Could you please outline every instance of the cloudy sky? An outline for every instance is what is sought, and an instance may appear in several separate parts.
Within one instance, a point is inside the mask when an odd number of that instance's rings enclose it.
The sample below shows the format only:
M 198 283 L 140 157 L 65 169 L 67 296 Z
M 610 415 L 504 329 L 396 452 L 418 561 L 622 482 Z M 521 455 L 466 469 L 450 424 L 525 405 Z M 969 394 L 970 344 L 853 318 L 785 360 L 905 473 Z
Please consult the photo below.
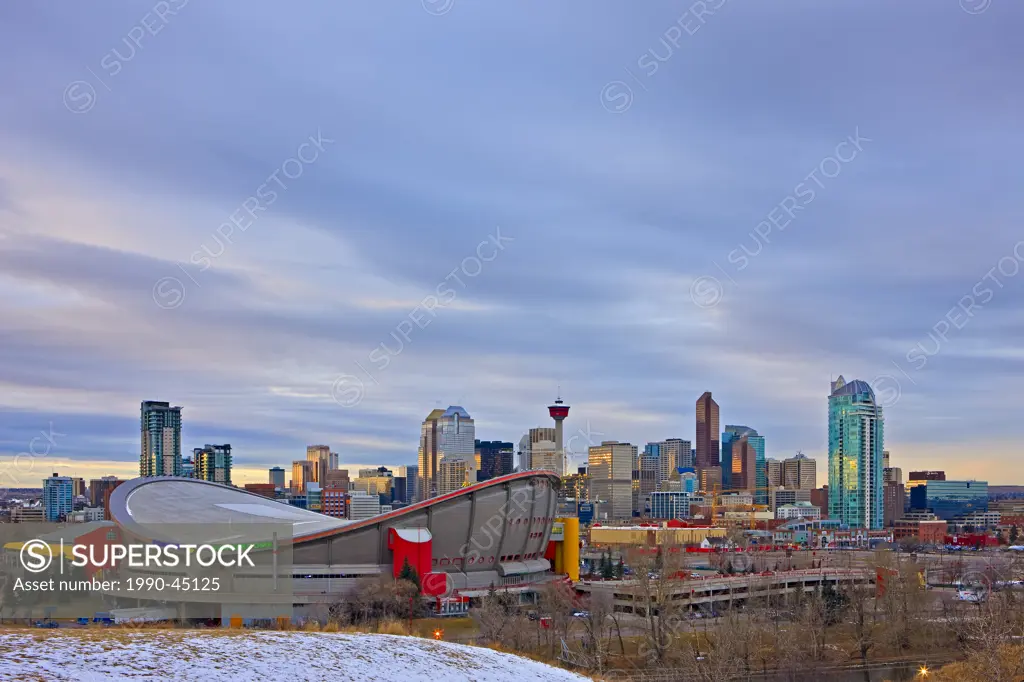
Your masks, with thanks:
M 896 465 L 1024 485 L 1020 388 L 1024 244 L 1021 5 L 1010 0 L 603 2 L 424 0 L 277 3 L 258 0 L 97 2 L 3 3 L 0 12 L 0 180 L 0 477 L 34 487 L 52 471 L 89 477 L 137 472 L 140 400 L 166 400 L 184 407 L 184 446 L 231 442 L 239 481 L 265 481 L 265 469 L 303 457 L 306 443 L 329 443 L 348 465 L 414 463 L 420 420 L 436 406 L 463 404 L 476 420 L 478 438 L 517 441 L 527 428 L 549 424 L 545 407 L 560 391 L 572 410 L 565 429 L 575 451 L 602 440 L 644 441 L 694 436 L 694 401 L 712 390 L 724 424 L 747 424 L 765 435 L 769 456 L 814 455 L 824 481 L 829 379 L 839 374 L 873 383 L 886 409 L 885 441 Z

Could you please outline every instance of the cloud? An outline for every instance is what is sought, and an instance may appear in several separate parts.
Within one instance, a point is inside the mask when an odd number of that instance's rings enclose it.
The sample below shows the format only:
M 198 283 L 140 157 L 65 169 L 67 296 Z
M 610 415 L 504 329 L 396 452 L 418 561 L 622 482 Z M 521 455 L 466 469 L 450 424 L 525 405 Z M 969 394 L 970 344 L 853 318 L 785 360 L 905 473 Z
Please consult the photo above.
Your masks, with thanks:
M 768 456 L 825 455 L 827 377 L 896 377 L 899 399 L 887 408 L 886 441 L 894 460 L 920 461 L 935 442 L 960 452 L 979 448 L 978 428 L 985 432 L 987 466 L 1000 483 L 1024 483 L 1009 463 L 1015 440 L 1022 276 L 1003 276 L 991 297 L 918 368 L 907 356 L 1021 240 L 1019 90 L 1012 87 L 1024 63 L 1013 29 L 1024 10 L 1006 2 L 970 16 L 953 3 L 790 3 L 783 9 L 724 2 L 693 31 L 691 8 L 666 1 L 619 8 L 533 1 L 506 7 L 458 4 L 441 17 L 414 8 L 319 2 L 300 13 L 270 2 L 179 3 L 156 34 L 136 30 L 153 6 L 102 2 L 74 8 L 12 6 L 0 31 L 0 54 L 20 64 L 0 77 L 15 98 L 0 113 L 0 463 L 11 460 L 48 423 L 67 425 L 59 456 L 71 472 L 134 466 L 139 401 L 157 398 L 185 406 L 185 447 L 231 441 L 240 472 L 290 463 L 313 441 L 331 442 L 352 465 L 414 462 L 420 420 L 436 405 L 465 404 L 484 439 L 517 440 L 526 429 L 549 422 L 545 408 L 559 386 L 572 408 L 566 430 L 591 427 L 609 439 L 635 442 L 693 435 L 695 399 L 712 389 L 727 423 L 748 423 L 766 436 Z M 763 228 L 801 183 L 816 191 L 786 227 Z M 244 230 L 231 220 L 269 182 L 278 195 Z M 602 107 L 601 88 L 614 80 L 631 88 L 630 108 L 617 116 Z M 342 374 L 363 382 L 359 404 L 339 406 L 331 388 Z M 851 134 L 871 139 L 830 178 L 829 159 Z M 305 140 L 327 137 L 314 162 L 286 165 Z M 697 279 L 717 285 L 715 305 L 701 308 L 690 297 Z M 950 456 L 942 460 L 951 476 L 975 474 Z M 447 286 L 455 297 L 425 313 L 425 307 Z M 500 251 L 482 250 L 498 231 L 509 239 Z

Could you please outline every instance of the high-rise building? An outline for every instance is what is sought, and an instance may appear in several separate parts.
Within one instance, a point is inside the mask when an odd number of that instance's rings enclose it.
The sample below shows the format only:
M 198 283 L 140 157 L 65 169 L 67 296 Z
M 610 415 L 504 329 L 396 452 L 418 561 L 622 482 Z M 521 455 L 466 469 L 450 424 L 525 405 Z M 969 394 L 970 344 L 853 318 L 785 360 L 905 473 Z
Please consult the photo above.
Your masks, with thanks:
M 365 519 L 377 515 L 381 513 L 381 508 L 380 497 L 373 495 L 367 495 L 358 491 L 354 491 L 348 497 L 347 503 L 348 509 L 348 518 L 353 521 Z
M 658 478 L 659 482 L 679 478 L 678 469 L 683 468 L 693 468 L 693 454 L 691 442 L 677 438 L 671 438 L 663 441 L 648 444 L 645 449 L 651 448 L 651 453 L 657 454 L 659 461 L 659 471 Z
M 121 482 L 116 476 L 106 476 L 99 479 L 94 479 L 90 481 L 89 488 L 89 505 L 94 508 L 105 507 L 105 503 L 110 491 L 117 487 Z
M 445 495 L 459 490 L 472 484 L 471 475 L 474 471 L 472 462 L 464 458 L 446 458 L 442 459 L 439 465 L 437 477 L 438 495 Z
M 773 489 L 783 486 L 783 462 L 777 459 L 767 458 L 765 462 L 767 485 L 768 488 Z
M 329 446 L 325 445 L 309 445 L 307 448 L 307 459 L 311 464 L 311 476 L 310 481 L 322 484 L 326 479 L 326 472 L 338 469 L 338 454 L 331 451 Z
M 268 482 L 276 488 L 281 489 L 285 489 L 285 469 L 276 466 L 268 470 L 269 478 Z
M 476 440 L 475 445 L 476 452 L 480 459 L 479 474 L 479 480 L 483 481 L 513 473 L 514 447 L 513 443 L 500 441 L 484 441 Z
M 329 470 L 326 474 L 326 479 L 322 487 L 324 489 L 331 487 L 341 489 L 347 492 L 351 489 L 351 484 L 348 470 L 344 469 Z
M 645 452 L 636 454 L 634 459 L 631 484 L 632 510 L 635 515 L 641 516 L 645 515 L 650 494 L 658 489 L 659 459 L 658 455 L 650 453 L 645 446 Z
M 901 482 L 893 481 L 888 481 L 884 483 L 883 492 L 883 521 L 884 527 L 890 527 L 894 526 L 895 522 L 903 518 L 906 496 L 905 487 Z
M 232 465 L 231 444 L 215 445 L 207 444 L 202 448 L 194 448 L 193 453 L 193 460 L 195 464 L 195 478 L 227 485 L 232 485 L 231 475 Z
M 466 410 L 459 406 L 451 406 L 446 410 L 434 409 L 422 423 L 419 451 L 419 472 L 418 499 L 427 499 L 441 494 L 438 479 L 441 462 L 446 459 L 464 461 L 463 471 L 467 482 L 471 484 L 477 482 L 475 460 L 475 423 Z M 448 467 L 448 474 L 450 479 L 457 467 L 452 465 Z
M 727 485 L 730 489 L 741 490 L 747 490 L 754 493 L 756 498 L 758 485 L 757 476 L 757 452 L 753 444 L 748 436 L 744 435 L 731 442 L 731 462 L 732 470 Z
M 352 483 L 351 490 L 364 492 L 369 495 L 384 495 L 390 501 L 392 498 L 394 483 L 394 477 L 393 472 L 385 467 L 377 467 L 379 468 L 361 469 L 358 476 Z
M 577 503 L 589 500 L 589 478 L 587 472 L 587 467 L 579 467 L 576 473 L 569 475 L 563 476 L 562 480 L 563 484 L 563 495 L 568 498 L 575 499 Z
M 419 489 L 420 477 L 418 464 L 405 466 L 407 483 L 407 497 L 406 502 L 411 504 L 419 499 Z
M 84 497 L 87 493 L 87 487 L 84 479 L 80 477 L 72 477 L 73 497 Z
M 705 392 L 696 402 L 695 468 L 717 467 L 721 466 L 720 457 L 719 424 L 719 405 L 713 400 L 711 392 Z
M 884 521 L 882 474 L 882 459 L 884 435 L 884 419 L 882 407 L 877 404 L 873 390 L 866 382 L 855 380 L 847 383 L 841 375 L 832 385 L 829 403 L 829 517 L 853 528 L 881 529 Z
M 564 461 L 558 453 L 557 432 L 555 428 L 547 427 L 532 428 L 520 439 L 519 448 L 519 454 L 520 470 L 543 469 L 562 474 Z
M 768 488 L 765 452 L 765 440 L 757 431 L 749 427 L 740 425 L 727 425 L 722 433 L 721 446 L 722 458 L 721 462 L 723 483 L 724 488 L 744 489 L 755 491 L 756 504 L 768 504 L 766 487 Z M 755 452 L 755 467 L 751 479 L 744 479 L 743 485 L 739 485 L 731 479 L 732 471 L 742 470 L 743 462 L 735 463 L 733 459 L 733 444 L 743 438 L 744 437 Z
M 789 489 L 810 490 L 816 488 L 816 461 L 801 453 L 797 453 L 794 457 L 784 460 L 782 464 L 783 468 L 783 486 Z
M 598 446 L 591 446 L 588 450 L 588 474 L 590 486 L 590 502 L 601 502 L 601 509 L 606 511 L 610 519 L 627 519 L 632 517 L 632 466 L 637 448 L 629 443 L 620 443 L 616 441 L 604 441 Z
M 51 477 L 44 479 L 43 494 L 42 499 L 46 521 L 52 522 L 67 521 L 73 511 L 73 482 L 71 477 L 63 476 L 53 473 Z
M 719 490 L 723 489 L 723 473 L 721 465 L 712 467 L 702 467 L 695 470 L 696 477 L 699 483 L 700 491 L 710 494 L 714 492 L 716 488 Z
M 446 411 L 439 409 L 434 409 L 427 416 L 421 426 L 420 444 L 418 450 L 418 468 L 419 476 L 416 501 L 422 501 L 437 495 L 437 474 L 440 457 L 439 445 L 440 437 L 440 420 Z
M 162 476 L 180 476 L 182 472 L 181 429 L 182 425 L 181 414 L 182 407 L 172 407 L 168 402 L 150 401 L 142 401 L 141 406 L 141 447 L 139 477 Z
M 306 460 L 293 460 L 292 477 L 290 486 L 294 493 L 299 494 L 304 494 L 307 483 L 313 482 L 314 461 Z

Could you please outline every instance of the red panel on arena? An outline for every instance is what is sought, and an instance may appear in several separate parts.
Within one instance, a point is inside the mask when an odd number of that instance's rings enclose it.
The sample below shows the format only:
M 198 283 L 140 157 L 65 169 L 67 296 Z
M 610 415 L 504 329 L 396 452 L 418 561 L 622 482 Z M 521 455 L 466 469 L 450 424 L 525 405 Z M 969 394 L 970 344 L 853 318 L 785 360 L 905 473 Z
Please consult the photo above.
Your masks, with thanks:
M 398 577 L 406 560 L 421 579 L 427 574 L 431 572 L 432 546 L 432 537 L 428 529 L 422 528 L 388 528 L 388 546 L 393 555 L 393 577 Z

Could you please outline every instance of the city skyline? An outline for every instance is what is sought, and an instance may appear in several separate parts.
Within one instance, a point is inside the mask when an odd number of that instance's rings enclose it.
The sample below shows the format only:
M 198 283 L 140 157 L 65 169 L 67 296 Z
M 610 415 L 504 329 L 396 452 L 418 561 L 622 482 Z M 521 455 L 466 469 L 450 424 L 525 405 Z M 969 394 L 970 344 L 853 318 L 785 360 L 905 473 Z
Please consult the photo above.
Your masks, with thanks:
M 748 426 L 723 425 L 718 433 L 720 465 L 724 469 L 728 464 L 730 455 L 728 438 L 753 436 L 758 443 L 758 486 L 767 485 L 763 459 L 784 461 L 799 455 L 823 464 L 816 468 L 816 486 L 828 485 L 829 456 L 827 452 L 820 456 L 808 455 L 799 450 L 792 453 L 782 453 L 764 449 L 764 437 Z M 52 457 L 44 462 L 55 470 L 60 467 L 62 475 L 84 478 L 88 480 L 105 476 L 116 476 L 122 479 L 133 478 L 139 474 L 139 463 L 97 461 L 79 462 Z M 579 451 L 578 447 L 589 447 L 608 440 L 629 443 L 633 441 L 615 439 L 592 430 L 588 431 L 581 428 L 575 435 L 571 432 L 565 450 L 570 459 L 570 465 L 564 475 L 574 472 L 577 465 L 586 465 L 587 450 Z M 388 464 L 378 460 L 347 463 L 338 461 L 340 456 L 331 445 L 303 445 L 306 458 L 312 459 L 311 451 L 315 449 L 327 449 L 332 467 L 348 471 L 354 478 L 360 469 L 370 466 L 381 466 L 394 469 L 406 466 L 414 466 L 423 459 L 416 454 L 411 461 Z M 293 460 L 285 461 L 280 462 L 273 461 L 266 466 L 255 465 L 248 461 L 240 462 L 243 466 L 231 466 L 232 481 L 237 485 L 266 482 L 268 469 L 278 465 L 288 471 Z M 34 488 L 33 482 L 34 470 L 21 479 L 9 474 L 5 477 L 11 487 Z M 181 434 L 180 443 L 188 443 L 186 435 L 188 420 L 180 417 L 181 413 L 187 406 L 177 405 L 169 409 L 174 411 Z M 165 409 L 170 404 L 165 401 L 144 400 L 142 404 L 144 415 L 148 405 L 154 405 L 159 409 Z M 707 390 L 697 401 L 698 410 L 703 401 L 712 401 L 717 414 L 718 406 Z M 951 477 L 966 480 L 977 480 L 991 477 L 972 475 L 957 476 L 951 473 Z M 447 410 L 435 408 L 427 418 L 445 415 Z M 1015 485 L 1012 480 L 996 477 L 994 484 Z M 548 427 L 535 427 L 529 430 L 554 433 L 555 429 Z M 32 467 L 44 457 L 50 457 L 49 453 L 40 457 L 32 458 Z M 455 409 L 464 414 L 463 408 L 452 405 L 448 411 Z M 663 443 L 674 438 L 646 442 Z M 422 445 L 422 422 L 419 441 Z M 76 469 L 76 465 L 87 472 L 83 473 Z M 135 471 L 131 475 L 124 473 L 130 470 Z M 516 468 L 520 468 L 520 463 L 515 461 Z M 696 440 L 692 437 L 681 441 Z M 890 454 L 887 445 L 886 458 Z M 692 456 L 697 456 L 695 447 Z M 46 472 L 44 479 L 51 474 Z M 470 425 L 477 421 L 472 419 Z M 54 442 L 52 435 L 49 441 Z M 578 446 L 572 445 L 575 440 Z M 466 456 L 469 452 L 460 454 Z
M 137 458 L 137 402 L 150 396 L 186 406 L 183 447 L 232 443 L 240 477 L 273 465 L 289 467 L 307 443 L 328 442 L 352 465 L 415 462 L 417 426 L 436 401 L 467 406 L 482 438 L 517 442 L 561 387 L 573 410 L 564 424 L 566 443 L 581 430 L 637 444 L 675 437 L 692 440 L 692 401 L 712 389 L 724 422 L 754 425 L 778 459 L 802 449 L 826 467 L 821 384 L 840 371 L 873 383 L 887 414 L 886 443 L 901 466 L 1024 484 L 1017 462 L 1022 279 L 1019 229 L 1022 139 L 1018 131 L 1020 51 L 1013 28 L 1024 21 L 1024 7 L 1005 1 L 976 16 L 951 3 L 884 3 L 877 12 L 818 2 L 774 7 L 729 2 L 673 43 L 665 36 L 686 9 L 666 0 L 594 10 L 586 3 L 460 6 L 445 15 L 319 2 L 307 9 L 321 20 L 310 34 L 307 11 L 228 0 L 228 9 L 192 2 L 138 48 L 123 38 L 145 12 L 123 7 L 12 5 L 0 29 L 0 44 L 24 66 L 4 76 L 19 105 L 0 109 L 0 311 L 5 321 L 0 358 L 0 467 L 31 447 L 48 452 L 34 471 L 10 474 L 37 487 L 55 459 L 71 473 L 123 475 Z M 844 27 L 837 44 L 809 54 L 807 36 L 814 26 Z M 113 47 L 133 54 L 114 77 L 102 65 Z M 244 206 L 261 188 L 276 198 L 251 216 Z

